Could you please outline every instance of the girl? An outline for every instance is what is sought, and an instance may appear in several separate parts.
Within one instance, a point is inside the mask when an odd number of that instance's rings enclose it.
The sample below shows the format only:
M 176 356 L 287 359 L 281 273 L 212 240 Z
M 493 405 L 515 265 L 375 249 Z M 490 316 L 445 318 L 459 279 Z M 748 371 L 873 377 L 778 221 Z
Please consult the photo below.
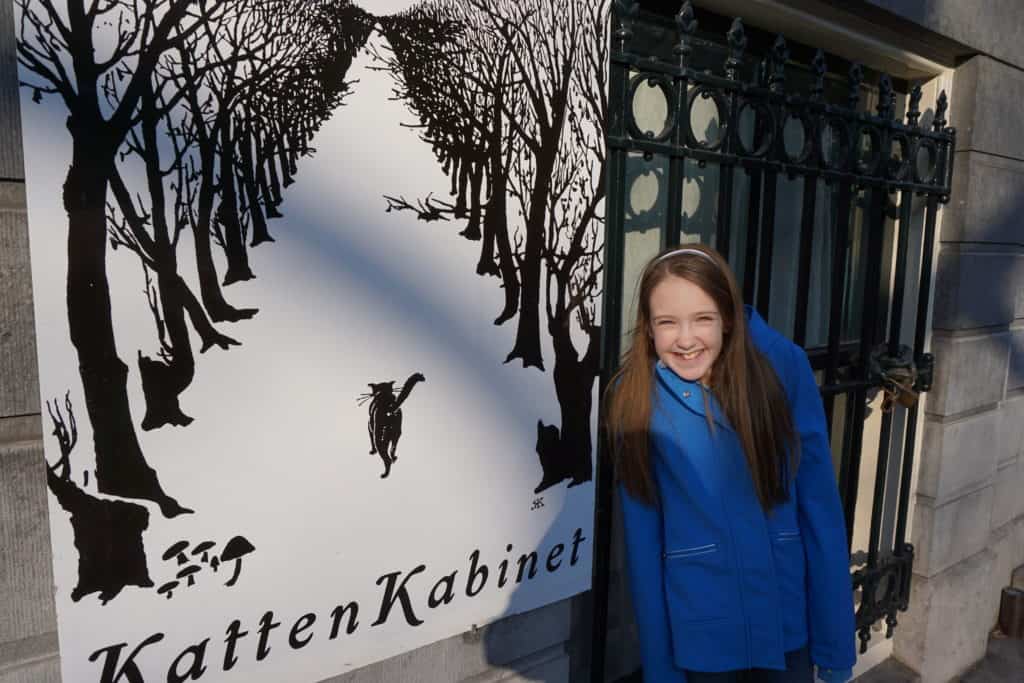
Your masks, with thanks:
M 736 281 L 723 257 L 710 248 L 694 245 L 665 251 L 648 262 L 640 279 L 637 318 L 630 349 L 611 385 L 606 417 L 614 441 L 631 587 L 647 683 L 811 683 L 815 665 L 820 681 L 842 683 L 850 678 L 855 658 L 854 618 L 844 519 L 835 481 L 824 415 L 818 389 L 804 351 L 772 329 L 751 307 L 744 307 Z

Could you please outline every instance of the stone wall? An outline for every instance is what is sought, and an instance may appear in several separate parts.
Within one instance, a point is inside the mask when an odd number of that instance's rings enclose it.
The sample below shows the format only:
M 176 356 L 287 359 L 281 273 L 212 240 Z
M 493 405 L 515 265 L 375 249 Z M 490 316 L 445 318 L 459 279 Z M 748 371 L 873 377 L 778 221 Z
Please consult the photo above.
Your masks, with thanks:
M 919 672 L 924 683 L 949 681 L 985 655 L 990 630 L 995 626 L 1001 588 L 1009 584 L 1013 569 L 1024 562 L 1024 457 L 1024 235 L 1024 137 L 1020 136 L 1021 104 L 1024 99 L 1024 70 L 979 54 L 957 68 L 952 82 L 950 122 L 958 131 L 952 201 L 942 213 L 934 300 L 932 348 L 937 362 L 934 388 L 927 398 L 912 535 L 917 551 L 910 609 L 897 630 L 894 655 Z M 1024 7 L 1004 8 L 1000 31 L 1019 30 L 1024 23 Z M 933 2 L 925 16 L 936 28 L 948 27 L 948 17 L 937 21 L 935 11 L 951 3 Z M 974 27 L 956 39 L 993 41 L 997 36 Z M 1006 54 L 1024 65 L 1024 55 Z
M 59 680 L 56 626 L 53 595 L 45 476 L 42 443 L 27 223 L 11 2 L 0 2 L 0 103 L 0 219 L 0 549 L 0 679 L 0 683 L 41 683 Z

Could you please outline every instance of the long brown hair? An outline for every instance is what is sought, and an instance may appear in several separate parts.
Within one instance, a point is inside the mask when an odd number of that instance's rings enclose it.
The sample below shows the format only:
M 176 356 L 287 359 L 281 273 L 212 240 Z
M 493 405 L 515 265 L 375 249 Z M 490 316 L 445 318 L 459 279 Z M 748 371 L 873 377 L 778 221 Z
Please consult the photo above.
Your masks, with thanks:
M 761 507 L 766 510 L 787 499 L 790 479 L 796 472 L 799 445 L 787 400 L 778 378 L 769 362 L 754 345 L 749 333 L 741 294 L 731 269 L 718 252 L 706 246 L 687 244 L 684 248 L 702 251 L 704 255 L 684 252 L 673 254 L 679 247 L 666 249 L 647 264 L 639 281 L 636 321 L 630 346 L 608 388 L 605 417 L 616 460 L 618 478 L 635 498 L 653 504 L 656 498 L 651 471 L 649 441 L 656 356 L 651 330 L 650 301 L 652 290 L 666 278 L 673 276 L 685 279 L 700 287 L 716 304 L 723 323 L 723 344 L 710 375 L 711 388 L 742 446 Z M 709 428 L 714 428 L 708 411 Z

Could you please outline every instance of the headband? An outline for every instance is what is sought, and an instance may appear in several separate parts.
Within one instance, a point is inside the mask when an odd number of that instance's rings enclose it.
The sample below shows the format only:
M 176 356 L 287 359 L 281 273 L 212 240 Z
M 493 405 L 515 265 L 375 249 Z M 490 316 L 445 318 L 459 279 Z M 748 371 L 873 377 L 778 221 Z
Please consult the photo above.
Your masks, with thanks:
M 699 255 L 707 259 L 713 263 L 717 264 L 713 258 L 707 253 L 698 249 L 688 248 L 680 248 L 668 252 L 654 259 L 650 265 L 652 266 L 670 257 L 683 254 L 694 254 Z

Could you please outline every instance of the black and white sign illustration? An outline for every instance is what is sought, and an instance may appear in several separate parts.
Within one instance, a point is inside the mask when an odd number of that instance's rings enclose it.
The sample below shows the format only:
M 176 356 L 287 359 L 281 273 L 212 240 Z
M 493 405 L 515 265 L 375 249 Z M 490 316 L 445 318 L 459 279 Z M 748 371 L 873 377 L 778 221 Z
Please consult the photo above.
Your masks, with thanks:
M 384 468 L 381 478 L 386 478 L 397 459 L 397 446 L 402 434 L 402 411 L 401 407 L 417 383 L 425 381 L 425 377 L 420 373 L 414 373 L 406 381 L 396 397 L 394 390 L 394 381 L 370 383 L 370 392 L 360 396 L 359 405 L 369 402 L 369 416 L 367 428 L 370 441 L 370 455 L 377 454 L 383 462 Z
M 63 680 L 286 680 L 297 671 L 315 681 L 584 590 L 589 583 L 592 478 L 601 276 L 607 6 L 582 0 L 367 0 L 365 6 L 346 0 L 96 0 L 85 3 L 14 0 L 44 421 L 53 429 L 46 443 Z

